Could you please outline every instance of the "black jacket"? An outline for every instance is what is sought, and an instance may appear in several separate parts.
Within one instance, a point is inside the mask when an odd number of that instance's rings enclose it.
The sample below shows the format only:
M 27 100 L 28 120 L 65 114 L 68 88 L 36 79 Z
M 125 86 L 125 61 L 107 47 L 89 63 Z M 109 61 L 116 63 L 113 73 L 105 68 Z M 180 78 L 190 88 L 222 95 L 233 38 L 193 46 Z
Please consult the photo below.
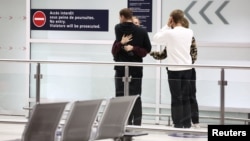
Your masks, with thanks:
M 151 44 L 147 31 L 144 29 L 135 25 L 131 22 L 126 22 L 124 23 L 120 23 L 115 26 L 115 31 L 116 39 L 114 45 L 116 42 L 116 45 L 112 47 L 114 48 L 115 47 L 117 51 L 115 52 L 114 53 L 112 48 L 113 57 L 114 55 L 114 60 L 118 62 L 143 62 L 143 57 L 145 57 L 147 55 L 144 53 L 149 53 L 151 50 Z M 123 35 L 129 35 L 132 34 L 132 41 L 131 41 L 127 43 L 133 46 L 134 46 L 134 50 L 129 52 L 128 52 L 123 49 L 121 44 L 118 45 L 117 43 L 120 43 L 121 40 Z M 115 69 L 123 69 L 123 67 L 116 66 Z M 135 68 L 142 69 L 142 67 L 141 67 L 131 67 L 135 69 L 137 69 Z M 142 55 L 143 54 L 144 54 L 146 55 Z

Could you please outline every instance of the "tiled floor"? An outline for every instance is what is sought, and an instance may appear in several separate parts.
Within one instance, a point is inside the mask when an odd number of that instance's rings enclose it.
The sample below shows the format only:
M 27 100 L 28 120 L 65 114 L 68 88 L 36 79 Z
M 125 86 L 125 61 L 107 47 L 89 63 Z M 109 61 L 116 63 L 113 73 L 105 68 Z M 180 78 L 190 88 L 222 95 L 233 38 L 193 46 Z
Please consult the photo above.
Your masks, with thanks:
M 207 141 L 207 135 L 205 134 L 189 133 L 185 133 L 185 134 L 180 132 L 174 131 L 169 132 L 165 132 L 161 131 L 162 132 L 152 130 L 148 130 L 144 132 L 146 132 L 149 134 L 144 136 L 133 137 L 133 141 Z M 5 118 L 1 118 L 0 127 L 0 141 L 4 141 L 15 140 L 21 138 L 25 125 L 25 123 L 21 123 L 22 122 L 22 119 L 14 119 L 16 120 L 20 122 L 20 123 L 3 122 L 3 121 L 8 120 Z M 154 129 L 156 125 L 146 125 L 144 126 L 148 127 L 152 126 Z M 196 130 L 207 130 L 203 128 L 204 129 L 194 129 Z M 107 140 L 104 141 L 114 141 L 111 139 Z M 185 129 L 192 131 L 193 129 Z
M 13 124 L 5 123 L 1 123 L 0 126 L 0 141 L 4 141 L 14 139 L 21 138 L 22 133 L 24 128 L 24 124 Z

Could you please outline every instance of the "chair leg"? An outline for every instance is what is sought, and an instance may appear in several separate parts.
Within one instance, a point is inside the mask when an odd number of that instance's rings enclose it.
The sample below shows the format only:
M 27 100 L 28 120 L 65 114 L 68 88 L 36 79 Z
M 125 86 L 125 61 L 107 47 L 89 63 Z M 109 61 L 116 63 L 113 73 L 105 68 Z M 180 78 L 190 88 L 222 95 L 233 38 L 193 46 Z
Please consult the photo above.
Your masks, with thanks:
M 132 141 L 132 136 L 124 136 L 123 139 L 123 141 Z
M 114 138 L 114 141 L 123 141 L 123 137 L 116 137 L 118 138 Z
M 124 136 L 122 137 L 114 138 L 114 141 L 132 141 L 132 137 L 130 136 Z

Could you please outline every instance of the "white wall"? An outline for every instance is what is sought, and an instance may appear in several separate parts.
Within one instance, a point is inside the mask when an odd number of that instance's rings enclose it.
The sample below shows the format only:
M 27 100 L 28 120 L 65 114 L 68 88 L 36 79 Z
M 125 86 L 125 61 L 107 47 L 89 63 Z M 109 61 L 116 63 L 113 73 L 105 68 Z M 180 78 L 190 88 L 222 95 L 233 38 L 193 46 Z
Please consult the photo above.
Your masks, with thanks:
M 29 50 L 26 45 L 25 35 L 26 29 L 26 15 L 25 11 L 26 7 L 25 0 L 0 0 L 0 11 L 0 59 L 29 59 Z M 0 62 L 0 114 L 23 114 L 22 108 L 27 104 L 29 93 L 29 72 L 28 65 L 26 64 L 10 63 L 6 63 Z

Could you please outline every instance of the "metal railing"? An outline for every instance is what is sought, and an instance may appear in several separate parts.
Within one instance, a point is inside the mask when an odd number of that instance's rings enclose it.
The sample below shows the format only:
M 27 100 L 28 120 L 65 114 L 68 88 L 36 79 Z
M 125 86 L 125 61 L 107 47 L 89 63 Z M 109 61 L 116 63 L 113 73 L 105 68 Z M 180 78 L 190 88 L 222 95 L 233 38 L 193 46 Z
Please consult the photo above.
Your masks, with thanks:
M 227 81 L 225 79 L 225 69 L 243 69 L 250 70 L 250 66 L 245 66 L 225 65 L 203 65 L 199 64 L 193 65 L 178 65 L 159 63 L 139 63 L 119 62 L 101 62 L 81 61 L 53 61 L 33 60 L 23 60 L 1 59 L 0 62 L 15 63 L 26 63 L 35 64 L 37 65 L 36 70 L 35 79 L 36 77 L 36 103 L 40 103 L 40 82 L 42 77 L 41 70 L 41 64 L 79 64 L 104 65 L 108 65 L 125 66 L 125 77 L 123 78 L 125 95 L 128 95 L 129 84 L 130 80 L 128 73 L 128 67 L 131 66 L 144 66 L 163 67 L 167 67 L 171 66 L 180 67 L 204 68 L 208 68 L 219 69 L 221 70 L 220 76 L 221 76 L 219 81 L 218 79 L 218 83 L 220 86 L 220 124 L 224 125 L 225 115 L 225 86 L 227 85 Z

